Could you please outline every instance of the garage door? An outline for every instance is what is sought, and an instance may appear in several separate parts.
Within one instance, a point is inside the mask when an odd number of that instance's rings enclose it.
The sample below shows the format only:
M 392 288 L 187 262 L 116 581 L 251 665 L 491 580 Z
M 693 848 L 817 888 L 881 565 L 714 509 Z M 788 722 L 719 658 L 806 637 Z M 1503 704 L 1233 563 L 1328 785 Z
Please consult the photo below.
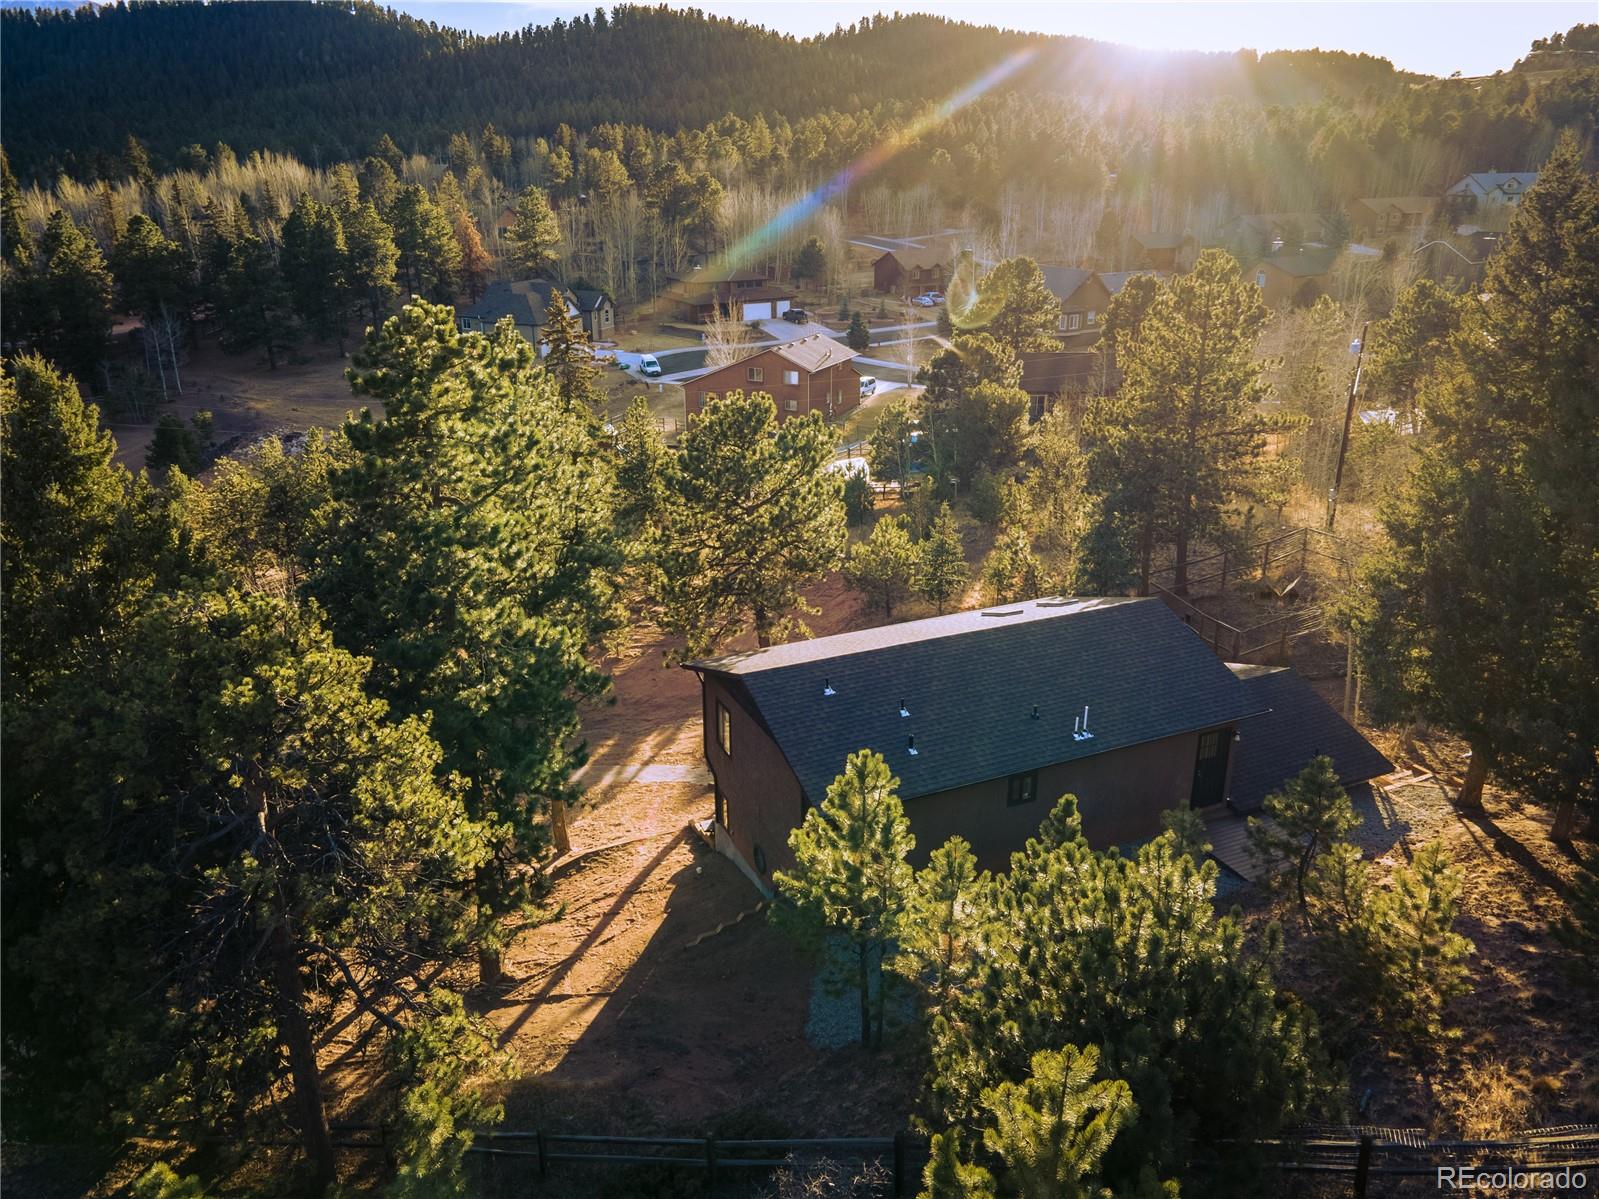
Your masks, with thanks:
M 743 319 L 747 321 L 772 318 L 774 315 L 772 302 L 763 303 L 744 303 L 743 308 Z
M 783 299 L 775 302 L 774 316 L 781 316 L 791 308 L 791 302 Z

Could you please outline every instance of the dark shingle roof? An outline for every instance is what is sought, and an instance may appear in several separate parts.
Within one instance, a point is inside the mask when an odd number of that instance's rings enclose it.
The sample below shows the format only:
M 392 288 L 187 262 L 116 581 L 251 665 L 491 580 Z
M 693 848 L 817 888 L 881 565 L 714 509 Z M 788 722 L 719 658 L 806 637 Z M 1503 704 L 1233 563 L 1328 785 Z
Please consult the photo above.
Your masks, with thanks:
M 1305 247 L 1297 252 L 1287 252 L 1265 257 L 1262 262 L 1273 266 L 1294 277 L 1315 277 L 1328 274 L 1341 252 L 1335 247 Z
M 935 246 L 897 246 L 881 255 L 874 263 L 892 257 L 906 270 L 916 268 L 927 269 L 948 264 L 952 256 L 948 249 Z
M 1160 279 L 1165 278 L 1167 273 L 1162 271 L 1145 269 L 1132 270 L 1115 272 L 1100 272 L 1099 276 L 1102 283 L 1111 295 L 1119 294 L 1131 278 L 1147 275 Z
M 811 799 L 819 801 L 851 752 L 867 746 L 883 754 L 902 781 L 902 798 L 925 795 L 1221 724 L 1260 711 L 1262 706 L 1192 632 L 1157 599 L 1068 599 L 1050 598 L 855 632 L 691 663 L 689 669 L 727 675 L 744 688 Z M 1092 739 L 1074 740 L 1073 721 L 1087 705 Z M 915 736 L 917 755 L 907 753 L 907 736 Z
M 577 306 L 581 312 L 590 312 L 597 309 L 611 298 L 606 293 L 600 290 L 580 289 L 573 293 L 577 302 Z
M 1230 664 L 1253 700 L 1255 709 L 1270 709 L 1240 722 L 1241 741 L 1234 756 L 1229 799 L 1237 811 L 1258 810 L 1267 795 L 1279 789 L 1286 780 L 1297 775 L 1311 759 L 1323 753 L 1331 757 L 1340 780 L 1346 785 L 1367 781 L 1392 770 L 1394 765 L 1318 695 L 1300 676 L 1290 669 Z
M 1069 300 L 1094 273 L 1086 269 L 1075 267 L 1044 265 L 1040 267 L 1046 287 L 1055 297 L 1063 302 Z
M 559 292 L 574 309 L 577 305 L 573 295 L 559 284 L 542 278 L 520 281 L 491 283 L 477 302 L 459 313 L 460 319 L 480 320 L 489 326 L 510 315 L 518 326 L 541 328 L 546 322 L 548 305 L 552 294 Z

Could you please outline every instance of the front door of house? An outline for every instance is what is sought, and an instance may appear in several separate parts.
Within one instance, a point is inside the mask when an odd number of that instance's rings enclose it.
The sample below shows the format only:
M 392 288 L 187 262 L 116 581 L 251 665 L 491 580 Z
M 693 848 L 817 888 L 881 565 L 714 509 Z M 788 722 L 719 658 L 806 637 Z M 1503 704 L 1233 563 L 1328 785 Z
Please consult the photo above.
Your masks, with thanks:
M 1199 808 L 1222 802 L 1225 797 L 1227 776 L 1229 746 L 1231 741 L 1230 730 L 1218 729 L 1200 734 L 1191 795 L 1191 806 Z

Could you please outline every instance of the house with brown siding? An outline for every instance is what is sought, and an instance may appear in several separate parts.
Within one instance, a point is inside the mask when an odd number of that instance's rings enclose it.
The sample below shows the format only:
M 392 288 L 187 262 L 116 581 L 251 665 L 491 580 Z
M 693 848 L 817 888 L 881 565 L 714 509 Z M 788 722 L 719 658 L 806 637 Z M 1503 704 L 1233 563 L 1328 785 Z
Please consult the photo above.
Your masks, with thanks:
M 706 266 L 686 275 L 669 277 L 660 297 L 660 307 L 675 319 L 702 324 L 719 315 L 739 321 L 752 321 L 780 316 L 792 305 L 795 297 L 792 289 L 772 281 L 765 273 L 756 270 Z
M 1225 812 L 1237 777 L 1248 781 L 1244 811 L 1319 752 L 1330 753 L 1345 783 L 1370 779 L 1392 767 L 1291 672 L 1228 667 L 1159 599 L 1053 597 L 854 632 L 688 663 L 701 680 L 705 755 L 713 780 L 716 843 L 765 889 L 774 871 L 794 865 L 787 836 L 824 796 L 849 754 L 866 747 L 883 755 L 896 776 L 920 862 L 953 835 L 965 838 L 984 867 L 1003 869 L 1063 793 L 1077 795 L 1085 838 L 1098 848 L 1157 836 L 1163 811 L 1182 806 Z
M 915 295 L 944 290 L 950 274 L 950 253 L 945 249 L 930 247 L 901 247 L 886 252 L 873 262 L 874 287 L 877 292 L 885 294 Z
M 1333 267 L 1340 253 L 1333 247 L 1315 246 L 1264 257 L 1255 264 L 1250 273 L 1263 292 L 1266 304 L 1273 308 L 1290 304 L 1307 304 L 1328 291 Z
M 1376 241 L 1418 233 L 1425 229 L 1439 203 L 1436 198 L 1421 196 L 1402 196 L 1358 199 L 1349 204 L 1350 225 L 1358 238 Z
M 691 420 L 699 414 L 710 397 L 736 390 L 770 393 L 776 404 L 778 422 L 815 411 L 832 421 L 854 409 L 860 403 L 860 376 L 852 364 L 858 353 L 821 333 L 764 349 L 730 365 L 716 368 L 685 382 L 685 416 Z

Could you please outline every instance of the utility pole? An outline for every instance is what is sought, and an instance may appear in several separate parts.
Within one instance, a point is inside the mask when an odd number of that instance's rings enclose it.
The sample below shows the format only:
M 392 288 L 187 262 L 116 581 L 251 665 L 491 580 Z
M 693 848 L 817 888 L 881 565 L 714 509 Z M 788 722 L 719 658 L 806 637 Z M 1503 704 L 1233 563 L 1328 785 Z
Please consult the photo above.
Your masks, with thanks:
M 1345 417 L 1333 484 L 1329 491 L 1326 525 L 1326 531 L 1330 533 L 1334 530 L 1338 495 L 1346 457 L 1360 378 L 1369 321 L 1363 323 L 1360 337 L 1351 347 L 1356 354 L 1356 362 L 1348 393 Z

